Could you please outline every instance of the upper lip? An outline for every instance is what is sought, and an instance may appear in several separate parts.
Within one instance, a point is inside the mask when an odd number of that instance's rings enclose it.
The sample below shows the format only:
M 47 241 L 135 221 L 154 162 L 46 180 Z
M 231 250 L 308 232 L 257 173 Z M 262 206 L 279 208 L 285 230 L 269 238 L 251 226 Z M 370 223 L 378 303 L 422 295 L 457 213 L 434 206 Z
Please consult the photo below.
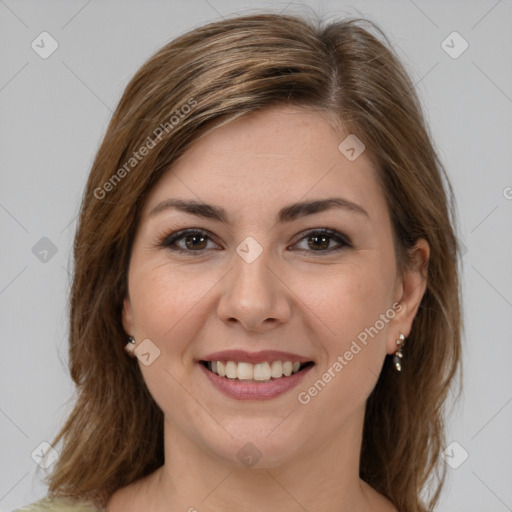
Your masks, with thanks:
M 208 355 L 201 359 L 203 361 L 227 361 L 257 363 L 277 361 L 288 361 L 305 363 L 312 361 L 312 359 L 288 352 L 272 350 L 265 350 L 257 352 L 250 352 L 243 350 L 231 349 L 233 350 L 227 350 L 215 352 Z

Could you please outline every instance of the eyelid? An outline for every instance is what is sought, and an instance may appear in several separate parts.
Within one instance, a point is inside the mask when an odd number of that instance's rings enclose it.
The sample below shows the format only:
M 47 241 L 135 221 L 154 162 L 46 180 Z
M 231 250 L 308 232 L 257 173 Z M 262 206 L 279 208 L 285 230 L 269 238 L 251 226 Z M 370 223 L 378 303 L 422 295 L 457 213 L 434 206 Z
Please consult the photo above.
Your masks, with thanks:
M 348 236 L 334 228 L 323 227 L 319 228 L 309 228 L 296 235 L 296 241 L 285 248 L 293 247 L 308 237 L 315 235 L 325 236 L 336 242 L 338 245 L 332 248 L 317 251 L 308 249 L 298 249 L 298 251 L 311 255 L 316 255 L 321 256 L 339 252 L 345 249 L 354 247 Z M 215 241 L 216 237 L 207 230 L 200 228 L 187 228 L 178 230 L 164 236 L 158 245 L 173 252 L 190 255 L 197 256 L 203 255 L 207 249 L 201 249 L 196 251 L 186 249 L 176 246 L 176 242 L 184 239 L 187 235 L 191 236 L 194 235 L 203 236 L 208 240 L 218 245 Z
M 159 246 L 166 248 L 175 252 L 179 252 L 196 253 L 200 254 L 205 252 L 205 250 L 198 251 L 186 250 L 179 247 L 177 248 L 171 248 L 176 242 L 185 238 L 188 234 L 189 236 L 196 235 L 200 235 L 215 243 L 215 237 L 208 231 L 204 229 L 200 228 L 187 228 L 174 231 L 169 234 L 165 235 L 159 244 Z
M 352 247 L 352 243 L 349 237 L 343 233 L 333 228 L 324 227 L 320 228 L 310 228 L 302 232 L 297 235 L 297 241 L 291 245 L 295 245 L 302 240 L 308 236 L 312 236 L 313 234 L 317 234 L 327 236 L 339 242 L 348 247 Z M 313 252 L 329 252 L 327 251 L 310 251 Z

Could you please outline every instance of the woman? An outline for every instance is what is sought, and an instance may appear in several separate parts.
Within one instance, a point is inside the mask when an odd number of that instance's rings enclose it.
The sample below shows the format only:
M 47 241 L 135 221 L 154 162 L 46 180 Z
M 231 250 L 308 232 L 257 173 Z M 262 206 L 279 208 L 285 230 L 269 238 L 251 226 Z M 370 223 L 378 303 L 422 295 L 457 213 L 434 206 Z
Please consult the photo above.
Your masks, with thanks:
M 74 249 L 75 265 L 71 299 L 70 372 L 79 392 L 76 407 L 51 445 L 63 444 L 48 479 L 49 496 L 24 510 L 190 511 L 273 510 L 415 512 L 431 510 L 438 501 L 445 475 L 439 456 L 445 444 L 443 404 L 460 364 L 460 298 L 452 189 L 432 145 L 412 83 L 392 50 L 361 20 L 340 21 L 323 26 L 294 16 L 264 14 L 237 17 L 200 27 L 172 41 L 146 62 L 127 86 L 96 157 L 84 195 Z M 435 477 L 427 503 L 420 497 L 428 478 Z

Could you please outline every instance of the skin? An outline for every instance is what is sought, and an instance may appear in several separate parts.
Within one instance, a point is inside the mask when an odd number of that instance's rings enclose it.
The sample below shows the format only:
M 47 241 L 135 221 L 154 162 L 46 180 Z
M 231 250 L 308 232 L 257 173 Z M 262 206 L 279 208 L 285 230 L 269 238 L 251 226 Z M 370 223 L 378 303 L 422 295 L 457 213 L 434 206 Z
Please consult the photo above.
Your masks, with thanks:
M 397 511 L 392 504 L 358 477 L 365 403 L 375 385 L 386 355 L 396 352 L 396 340 L 401 332 L 407 337 L 425 289 L 425 267 L 419 268 L 429 257 L 429 245 L 421 239 L 410 254 L 417 267 L 398 275 L 388 208 L 367 152 L 350 162 L 337 148 L 348 134 L 335 130 L 319 112 L 280 105 L 221 127 L 201 138 L 160 180 L 147 198 L 134 242 L 129 271 L 129 296 L 125 298 L 122 318 L 124 329 L 139 343 L 148 337 L 160 350 L 160 356 L 147 366 L 137 361 L 149 390 L 165 416 L 165 464 L 151 475 L 115 492 L 108 506 L 109 512 L 138 510 L 157 511 L 236 511 L 284 510 L 291 511 Z M 205 377 L 196 361 L 212 352 L 232 348 L 254 351 L 273 349 L 297 353 L 315 361 L 315 365 L 298 387 L 276 398 L 262 401 L 233 400 L 216 390 Z M 306 405 L 299 403 L 297 394 L 310 388 L 349 348 L 356 337 L 396 303 L 402 306 L 357 355 Z M 284 223 L 275 222 L 278 209 L 299 201 L 328 198 L 341 196 L 363 207 L 369 217 L 341 209 L 331 209 Z M 149 216 L 155 206 L 170 198 L 191 199 L 223 207 L 229 215 L 230 225 L 171 209 Z M 349 237 L 352 245 L 333 252 L 309 237 L 311 231 L 329 227 Z M 187 228 L 206 230 L 209 237 L 203 244 L 190 237 L 176 242 L 189 253 L 181 254 L 159 245 L 170 233 Z M 264 250 L 250 265 L 236 253 L 237 246 L 250 235 Z M 262 455 L 254 467 L 243 466 L 236 454 L 249 440 Z M 328 248 L 339 247 L 338 241 L 328 238 Z

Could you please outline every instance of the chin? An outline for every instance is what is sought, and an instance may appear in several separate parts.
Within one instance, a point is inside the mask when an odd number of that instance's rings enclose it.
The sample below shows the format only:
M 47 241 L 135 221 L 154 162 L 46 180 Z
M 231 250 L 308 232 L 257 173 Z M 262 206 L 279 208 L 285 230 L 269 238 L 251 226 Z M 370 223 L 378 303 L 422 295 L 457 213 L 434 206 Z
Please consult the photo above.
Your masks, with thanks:
M 284 465 L 295 457 L 306 441 L 304 429 L 302 428 L 300 439 L 292 434 L 289 424 L 281 431 L 279 431 L 289 419 L 272 418 L 272 421 L 247 420 L 247 427 L 244 427 L 243 422 L 237 420 L 237 426 L 232 425 L 225 428 L 231 435 L 226 434 L 215 441 L 211 439 L 205 439 L 204 441 L 212 454 L 239 468 L 270 469 Z

